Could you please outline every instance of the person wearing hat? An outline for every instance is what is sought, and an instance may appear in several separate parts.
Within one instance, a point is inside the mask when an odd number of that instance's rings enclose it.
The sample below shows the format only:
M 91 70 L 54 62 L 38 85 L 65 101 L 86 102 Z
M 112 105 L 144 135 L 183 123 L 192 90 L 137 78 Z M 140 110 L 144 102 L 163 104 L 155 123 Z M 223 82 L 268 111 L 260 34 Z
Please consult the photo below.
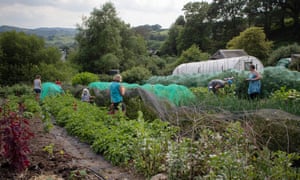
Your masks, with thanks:
M 109 90 L 111 101 L 111 109 L 110 113 L 113 114 L 118 110 L 119 110 L 119 105 L 121 105 L 123 113 L 124 111 L 125 113 L 125 104 L 123 102 L 123 97 L 125 94 L 125 89 L 121 84 L 122 80 L 122 76 L 120 74 L 117 74 L 113 77 L 113 81 L 110 86 Z
M 208 84 L 208 88 L 210 92 L 211 90 L 215 95 L 218 91 L 218 89 L 223 88 L 224 88 L 226 84 L 231 85 L 233 82 L 231 78 L 227 78 L 223 80 L 219 79 L 215 79 L 211 80 Z

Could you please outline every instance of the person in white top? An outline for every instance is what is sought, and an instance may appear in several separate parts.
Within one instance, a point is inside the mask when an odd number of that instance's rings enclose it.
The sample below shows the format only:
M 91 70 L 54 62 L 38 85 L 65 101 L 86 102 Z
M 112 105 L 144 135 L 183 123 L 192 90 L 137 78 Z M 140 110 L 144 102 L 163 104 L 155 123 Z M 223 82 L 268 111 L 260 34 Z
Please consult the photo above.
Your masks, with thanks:
M 35 96 L 36 101 L 39 101 L 40 99 L 40 94 L 42 90 L 41 81 L 41 77 L 40 75 L 36 75 L 36 78 L 34 79 L 33 86 L 34 86 L 33 88 L 36 95 Z

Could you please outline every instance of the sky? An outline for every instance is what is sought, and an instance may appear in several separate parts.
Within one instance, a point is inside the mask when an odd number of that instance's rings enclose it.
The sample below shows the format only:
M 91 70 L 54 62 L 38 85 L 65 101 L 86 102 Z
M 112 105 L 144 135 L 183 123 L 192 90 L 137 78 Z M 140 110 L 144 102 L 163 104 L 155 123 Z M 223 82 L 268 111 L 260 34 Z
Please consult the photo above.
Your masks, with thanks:
M 152 25 L 158 24 L 162 26 L 162 28 L 169 28 L 179 16 L 183 14 L 182 7 L 189 2 L 195 2 L 195 0 L 0 0 L 0 25 L 6 25 L 27 28 L 53 27 L 76 28 L 76 24 L 82 24 L 82 17 L 86 16 L 88 17 L 94 8 L 101 9 L 103 4 L 107 2 L 111 2 L 113 3 L 118 14 L 118 17 L 126 23 L 133 27 L 147 24 Z

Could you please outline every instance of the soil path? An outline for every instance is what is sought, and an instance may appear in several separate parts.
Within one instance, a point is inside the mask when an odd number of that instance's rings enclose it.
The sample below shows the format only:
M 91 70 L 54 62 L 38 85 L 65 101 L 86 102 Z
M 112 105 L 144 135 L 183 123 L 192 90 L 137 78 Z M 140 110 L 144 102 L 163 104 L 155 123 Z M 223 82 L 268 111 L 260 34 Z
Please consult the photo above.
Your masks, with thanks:
M 68 135 L 65 129 L 58 126 L 54 126 L 50 133 L 56 141 L 56 143 L 61 145 L 61 148 L 73 157 L 73 162 L 72 160 L 73 165 L 79 165 L 89 169 L 108 180 L 126 180 L 124 179 L 133 180 L 138 180 L 142 177 L 137 177 L 131 173 L 124 169 L 119 167 L 114 166 L 108 162 L 101 156 L 93 152 L 88 144 L 80 142 L 77 138 Z

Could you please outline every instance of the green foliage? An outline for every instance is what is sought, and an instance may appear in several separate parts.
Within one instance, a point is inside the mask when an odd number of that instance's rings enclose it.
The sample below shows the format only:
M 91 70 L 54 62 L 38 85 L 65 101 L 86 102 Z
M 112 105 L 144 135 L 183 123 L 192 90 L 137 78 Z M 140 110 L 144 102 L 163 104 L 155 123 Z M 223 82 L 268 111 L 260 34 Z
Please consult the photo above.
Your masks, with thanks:
M 119 69 L 120 67 L 120 61 L 114 54 L 110 53 L 103 55 L 100 60 L 101 61 L 96 61 L 95 64 L 98 68 L 103 69 L 102 72 L 104 73 L 108 73 L 108 70 L 115 69 Z
M 91 144 L 94 151 L 102 154 L 114 164 L 127 164 L 129 160 L 131 160 L 136 152 L 137 142 L 142 143 L 145 138 L 149 139 L 154 138 L 162 138 L 171 137 L 175 133 L 175 128 L 169 127 L 167 123 L 159 120 L 151 122 L 148 122 L 140 115 L 138 120 L 129 120 L 120 114 L 114 116 L 108 115 L 107 110 L 100 109 L 95 106 L 76 100 L 70 96 L 63 96 L 59 97 L 47 97 L 44 102 L 43 108 L 54 115 L 55 115 L 57 123 L 64 126 L 69 133 L 80 138 L 81 140 Z M 76 110 L 73 108 L 76 102 Z M 154 161 L 157 159 L 155 158 L 150 161 Z M 152 170 L 152 172 L 156 173 Z
M 16 85 L 9 86 L 5 86 L 0 88 L 0 93 L 2 97 L 6 97 L 10 95 L 22 96 L 23 95 L 31 95 L 33 92 L 32 86 L 29 86 L 25 84 L 14 84 Z
M 206 2 L 201 1 L 203 2 L 188 2 L 188 3 L 184 5 L 183 9 L 185 16 L 186 24 L 185 22 L 184 27 L 177 38 L 176 37 L 177 44 L 176 46 L 178 50 L 178 54 L 191 47 L 195 43 L 201 50 L 206 51 L 207 51 L 210 46 L 211 42 L 210 37 L 209 39 L 211 32 L 211 24 L 207 21 L 208 13 L 207 15 L 210 5 Z
M 300 46 L 296 43 L 293 44 L 285 46 L 282 46 L 273 51 L 270 55 L 268 59 L 268 65 L 276 65 L 277 61 L 283 58 L 291 57 L 291 53 L 292 54 L 300 53 Z
M 138 132 L 138 140 L 135 148 L 134 149 L 134 166 L 137 170 L 137 171 L 141 172 L 148 177 L 154 175 L 158 172 L 165 170 L 165 164 L 164 166 L 166 153 L 168 150 L 168 145 L 169 141 L 172 137 L 176 131 L 176 129 L 169 126 L 167 122 L 162 122 L 159 120 L 155 120 L 154 122 L 150 123 L 148 128 L 151 128 L 153 131 L 148 131 L 144 128 L 147 128 L 146 126 L 139 126 Z M 137 120 L 143 124 L 145 123 L 141 112 L 139 112 L 139 116 Z M 146 134 L 151 133 L 153 134 Z
M 262 89 L 265 96 L 268 96 L 273 92 L 280 89 L 280 88 L 284 86 L 288 89 L 294 89 L 299 91 L 300 89 L 300 83 L 299 85 L 300 77 L 300 73 L 296 71 L 290 71 L 289 69 L 281 67 L 267 67 L 266 69 L 265 67 L 263 74 L 262 73 L 263 78 L 262 83 Z
M 178 65 L 184 63 L 194 62 L 203 61 L 209 59 L 209 54 L 207 53 L 203 53 L 194 43 L 190 48 L 182 52 L 182 53 L 179 58 L 177 62 Z
M 174 141 L 174 137 L 179 129 L 166 122 L 159 120 L 149 121 L 144 119 L 142 112 L 139 111 L 137 119 L 128 119 L 121 114 L 117 114 L 113 116 L 107 114 L 107 109 L 100 108 L 87 103 L 81 102 L 68 95 L 67 96 L 51 97 L 47 97 L 42 107 L 55 116 L 57 123 L 65 127 L 69 134 L 77 137 L 83 141 L 89 143 L 95 152 L 103 154 L 105 158 L 114 164 L 132 166 L 139 172 L 149 177 L 160 172 L 168 172 L 169 179 L 190 179 L 190 177 L 212 179 L 220 178 L 231 179 L 262 179 L 265 177 L 280 177 L 280 179 L 289 179 L 297 178 L 297 169 L 291 168 L 291 162 L 300 158 L 296 153 L 289 154 L 284 152 L 278 151 L 273 152 L 264 147 L 261 149 L 257 147 L 257 144 L 251 133 L 245 131 L 242 124 L 238 122 L 219 121 L 218 127 L 207 124 L 203 118 L 199 119 L 195 118 L 189 130 L 193 132 L 191 137 L 176 137 L 178 141 Z M 201 101 L 219 103 L 218 105 L 225 103 L 227 108 L 229 100 L 240 109 L 246 104 L 239 103 L 235 97 L 231 97 L 227 99 L 223 97 L 210 96 L 209 99 L 201 99 Z M 258 102 L 252 106 L 257 108 Z M 249 104 L 254 102 L 247 101 Z
M 71 172 L 69 179 L 71 180 L 86 179 L 88 174 L 86 170 L 75 170 Z
M 116 69 L 120 66 L 120 70 L 128 69 L 139 63 L 135 60 L 140 56 L 146 55 L 146 45 L 144 41 L 140 36 L 136 36 L 132 30 L 122 20 L 117 17 L 117 13 L 114 5 L 110 2 L 103 4 L 101 9 L 96 8 L 91 12 L 91 16 L 83 21 L 82 25 L 78 27 L 78 33 L 76 36 L 76 41 L 78 42 L 79 46 L 78 54 L 72 58 L 75 62 L 81 66 L 83 71 L 87 71 L 95 73 L 103 74 L 107 72 L 112 68 Z
M 40 74 L 42 78 L 42 81 L 47 82 L 55 82 L 56 79 L 58 79 L 63 82 L 71 82 L 72 77 L 77 73 L 77 71 L 75 67 L 71 64 L 67 62 L 64 62 L 60 61 L 53 64 L 51 64 L 41 63 L 39 69 L 40 67 Z
M 43 149 L 43 151 L 46 152 L 49 158 L 53 158 L 54 154 L 54 144 L 52 143 L 48 145 L 46 145 Z
M 232 49 L 244 49 L 248 54 L 256 57 L 260 59 L 263 63 L 263 64 L 267 64 L 266 60 L 271 50 L 272 44 L 272 42 L 266 40 L 266 36 L 263 30 L 263 28 L 255 27 L 251 27 L 247 29 L 240 33 L 240 35 L 235 37 L 227 43 L 227 48 Z
M 72 83 L 73 87 L 75 85 L 88 85 L 89 83 L 99 81 L 99 79 L 98 75 L 88 72 L 81 72 L 83 73 L 79 73 L 75 75 L 72 79 Z
M 142 112 L 143 114 L 143 118 L 151 120 L 152 119 L 157 119 L 158 117 L 154 110 L 148 107 L 147 106 L 142 100 L 141 97 L 132 97 L 128 98 L 124 98 L 124 101 L 126 105 L 126 116 L 130 118 L 131 119 L 133 119 L 137 118 L 139 113 Z
M 10 85 L 22 82 L 32 82 L 33 77 L 37 74 L 41 74 L 40 63 L 54 63 L 60 61 L 60 53 L 57 48 L 50 47 L 46 48 L 43 40 L 34 35 L 28 35 L 22 32 L 9 31 L 11 32 L 5 32 L 0 34 L 0 46 L 3 56 L 0 63 L 0 77 L 2 84 L 6 85 Z
M 183 29 L 183 26 L 181 25 L 175 24 L 171 26 L 168 32 L 168 37 L 166 41 L 165 40 L 162 46 L 161 46 L 159 50 L 160 54 L 165 55 L 171 55 L 169 56 L 179 55 L 179 51 L 177 46 L 178 42 L 178 38 L 180 34 Z
M 294 89 L 289 89 L 288 91 L 284 85 L 283 87 L 282 87 L 278 90 L 277 90 L 273 93 L 272 94 L 270 97 L 272 99 L 282 101 L 300 101 L 300 92 Z
M 236 122 L 237 123 L 223 123 L 224 127 L 222 132 L 217 132 L 207 128 L 204 129 L 199 133 L 197 141 L 188 138 L 184 138 L 178 142 L 173 142 L 169 148 L 169 152 L 167 156 L 167 167 L 170 180 L 171 179 L 189 179 L 192 177 L 196 179 L 263 179 L 266 177 L 280 177 L 280 179 L 292 179 L 298 177 L 297 170 L 290 166 L 292 162 L 300 157 L 295 153 L 290 154 L 280 151 L 272 152 L 265 148 L 262 150 L 258 150 L 253 143 L 251 139 L 245 132 L 240 123 Z
M 130 69 L 126 71 L 122 72 L 123 81 L 129 83 L 139 83 L 141 84 L 151 76 L 151 72 L 147 69 L 143 67 L 139 66 L 135 67 L 133 67 Z
M 153 76 L 145 82 L 147 83 L 154 84 L 162 84 L 166 85 L 171 84 L 178 84 L 183 85 L 189 88 L 194 87 L 207 87 L 208 83 L 211 79 L 221 79 L 229 77 L 234 77 L 233 83 L 235 88 L 235 95 L 242 98 L 247 97 L 248 84 L 245 80 L 249 72 L 247 71 L 225 71 L 225 72 L 205 74 L 182 75 L 160 76 Z M 271 95 L 275 91 L 286 85 L 287 89 L 294 89 L 298 91 L 300 90 L 300 73 L 296 71 L 292 71 L 286 68 L 280 67 L 266 67 L 262 73 L 261 72 L 262 78 L 261 82 L 262 84 L 262 91 L 260 95 L 262 97 L 267 97 Z

